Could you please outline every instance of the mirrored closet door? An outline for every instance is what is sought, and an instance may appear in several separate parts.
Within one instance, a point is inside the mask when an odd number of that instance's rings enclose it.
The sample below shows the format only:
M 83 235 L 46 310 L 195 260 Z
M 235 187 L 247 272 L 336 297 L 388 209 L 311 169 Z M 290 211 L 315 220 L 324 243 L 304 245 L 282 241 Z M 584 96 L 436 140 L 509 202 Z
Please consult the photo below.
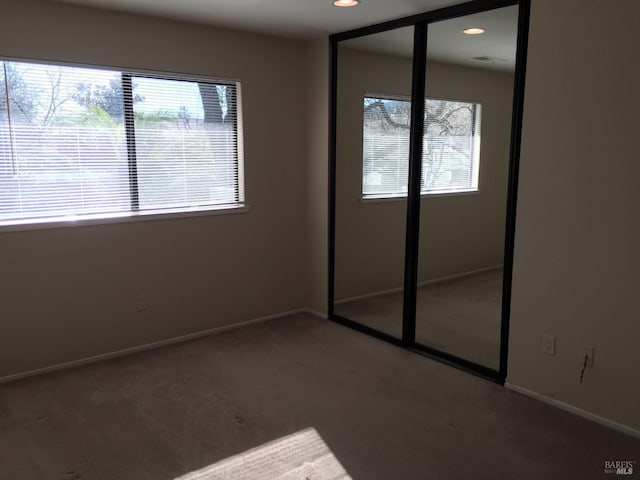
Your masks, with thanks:
M 329 310 L 331 319 L 499 382 L 505 378 L 518 160 L 529 1 L 477 1 L 332 36 L 332 129 Z
M 505 232 L 507 213 L 509 159 L 517 37 L 518 5 L 513 5 L 428 24 L 427 40 L 426 79 L 423 145 L 415 341 L 421 344 L 494 369 L 499 369 Z M 473 28 L 485 30 L 478 34 Z
M 404 285 L 405 242 L 410 136 L 410 108 L 414 27 L 410 26 L 345 40 L 338 44 L 335 179 L 335 244 L 334 313 L 397 339 L 402 338 Z

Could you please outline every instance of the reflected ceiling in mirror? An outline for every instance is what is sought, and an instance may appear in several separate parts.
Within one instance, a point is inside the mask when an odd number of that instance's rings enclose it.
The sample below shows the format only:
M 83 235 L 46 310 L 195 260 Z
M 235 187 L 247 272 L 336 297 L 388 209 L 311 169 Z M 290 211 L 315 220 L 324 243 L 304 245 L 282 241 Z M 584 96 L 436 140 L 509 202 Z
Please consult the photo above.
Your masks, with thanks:
M 514 71 L 516 54 L 518 18 L 518 5 L 506 7 L 429 24 L 429 39 L 427 43 L 428 58 L 433 61 L 497 70 Z M 349 48 L 372 51 L 411 58 L 413 53 L 413 37 L 407 35 L 406 29 L 397 29 L 372 35 L 351 39 L 340 43 Z M 478 35 L 467 35 L 462 32 L 469 27 L 481 27 L 485 29 L 485 33 Z

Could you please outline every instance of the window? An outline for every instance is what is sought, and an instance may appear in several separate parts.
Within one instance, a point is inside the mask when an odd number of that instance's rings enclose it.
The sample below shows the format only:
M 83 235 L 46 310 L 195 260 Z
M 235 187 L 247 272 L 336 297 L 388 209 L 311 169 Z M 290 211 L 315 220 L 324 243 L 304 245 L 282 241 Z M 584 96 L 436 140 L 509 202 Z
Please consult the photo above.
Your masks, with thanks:
M 478 179 L 480 139 L 480 104 L 446 100 L 425 99 L 425 131 L 423 141 L 421 193 L 425 195 L 432 194 L 478 191 Z M 363 148 L 363 198 L 407 197 L 408 171 L 411 103 L 409 99 L 374 96 L 364 96 Z
M 99 218 L 218 209 L 243 205 L 241 147 L 239 120 L 239 87 L 237 83 L 150 74 L 5 61 L 0 63 L 0 226 L 74 219 Z

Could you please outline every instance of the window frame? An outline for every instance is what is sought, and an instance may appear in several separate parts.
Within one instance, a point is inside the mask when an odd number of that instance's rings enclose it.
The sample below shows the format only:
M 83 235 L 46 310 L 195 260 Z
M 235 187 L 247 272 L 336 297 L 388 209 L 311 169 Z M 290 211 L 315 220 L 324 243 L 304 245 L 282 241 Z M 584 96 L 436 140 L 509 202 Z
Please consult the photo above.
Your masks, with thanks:
M 0 55 L 0 62 L 13 62 L 56 67 L 84 68 L 110 72 L 116 72 L 122 74 L 122 84 L 124 92 L 126 78 L 130 82 L 133 77 L 216 84 L 233 85 L 235 89 L 235 102 L 236 110 L 233 123 L 236 145 L 236 157 L 235 202 L 203 206 L 140 210 L 138 200 L 131 190 L 131 205 L 128 211 L 77 215 L 54 216 L 8 220 L 0 220 L 0 233 L 5 232 L 46 229 L 144 221 L 224 215 L 246 213 L 252 209 L 245 201 L 244 134 L 242 99 L 242 87 L 239 79 L 234 78 L 136 68 L 107 65 L 5 56 Z M 133 103 L 125 99 L 123 107 L 126 147 L 129 164 L 129 182 L 132 178 L 132 149 L 135 153 L 135 129 L 132 136 L 130 130 L 134 128 Z M 134 163 L 138 160 L 134 158 Z
M 425 101 L 430 100 L 470 104 L 472 108 L 473 121 L 472 128 L 472 168 L 471 172 L 473 187 L 468 188 L 432 190 L 424 192 L 421 188 L 420 198 L 474 195 L 480 193 L 480 177 L 479 179 L 481 148 L 480 135 L 475 134 L 481 129 L 482 119 L 482 104 L 476 101 L 464 99 L 456 99 L 437 97 L 425 97 Z M 365 203 L 399 202 L 408 200 L 408 192 L 373 194 L 365 194 L 364 189 L 364 117 L 365 112 L 363 109 L 362 124 L 362 156 L 360 182 L 361 187 L 360 202 Z M 399 101 L 411 103 L 410 95 L 387 93 L 368 92 L 363 93 L 362 102 L 363 106 L 365 99 L 370 98 L 382 100 Z

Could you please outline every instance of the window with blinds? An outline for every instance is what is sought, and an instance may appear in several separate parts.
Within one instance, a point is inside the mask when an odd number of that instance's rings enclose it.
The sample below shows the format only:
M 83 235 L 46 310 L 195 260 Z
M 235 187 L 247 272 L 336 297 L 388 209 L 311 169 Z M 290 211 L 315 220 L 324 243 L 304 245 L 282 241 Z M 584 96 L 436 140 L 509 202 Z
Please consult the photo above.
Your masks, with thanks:
M 421 190 L 422 195 L 477 191 L 478 183 L 480 140 L 480 104 L 447 100 L 426 99 L 423 144 Z M 363 199 L 405 197 L 408 189 L 408 175 L 411 103 L 408 98 L 385 98 L 378 96 L 366 95 L 364 100 L 363 145 L 363 172 L 362 191 Z
M 231 81 L 208 80 L 164 75 L 4 61 L 0 63 L 0 225 L 8 225 L 206 210 L 243 206 L 241 178 L 241 139 L 239 123 L 239 84 Z

